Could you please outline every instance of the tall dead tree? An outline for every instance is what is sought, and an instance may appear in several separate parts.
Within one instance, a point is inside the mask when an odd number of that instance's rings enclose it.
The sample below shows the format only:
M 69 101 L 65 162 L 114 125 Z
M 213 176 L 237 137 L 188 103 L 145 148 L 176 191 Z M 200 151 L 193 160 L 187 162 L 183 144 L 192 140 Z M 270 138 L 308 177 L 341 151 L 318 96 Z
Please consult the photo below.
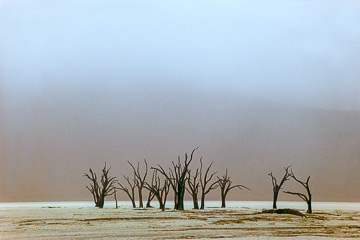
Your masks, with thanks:
M 125 186 L 119 182 L 118 183 L 119 187 L 116 188 L 123 191 L 127 194 L 130 199 L 132 203 L 133 208 L 136 208 L 135 197 L 136 179 L 134 174 L 132 181 L 131 181 L 129 177 L 123 175 L 124 178 L 127 182 L 130 188 L 129 188 Z
M 283 184 L 288 180 L 289 180 L 290 175 L 289 170 L 290 166 L 284 168 L 285 170 L 284 176 L 282 178 L 280 182 L 281 183 L 278 183 L 276 178 L 273 175 L 271 171 L 268 175 L 271 177 L 272 180 L 273 192 L 273 209 L 276 209 L 277 207 L 277 201 L 279 192 L 282 187 Z
M 146 206 L 146 208 L 150 208 L 151 206 L 151 202 L 155 196 L 151 191 L 148 191 L 148 196 Z M 151 186 L 154 185 L 155 177 L 155 172 L 157 171 L 154 171 L 152 175 Z M 146 188 L 145 186 L 149 184 L 146 183 L 146 181 L 144 187 Z
M 165 209 L 165 208 L 168 192 L 169 194 L 170 184 L 169 182 L 166 178 L 164 181 L 163 186 L 161 183 L 160 177 L 158 177 L 156 171 L 154 171 L 153 174 L 153 180 L 151 184 L 145 183 L 144 187 L 150 191 L 157 199 L 159 203 L 159 207 L 163 212 Z
M 198 178 L 199 176 L 199 169 L 196 169 L 195 175 L 191 176 L 191 172 L 189 169 L 188 174 L 188 178 L 187 180 L 188 184 L 188 188 L 185 188 L 192 197 L 194 209 L 199 209 L 198 198 L 198 192 L 200 183 Z
M 216 172 L 210 173 L 210 170 L 212 166 L 213 162 L 211 162 L 211 163 L 207 168 L 204 175 L 203 174 L 203 167 L 202 158 L 200 158 L 200 165 L 201 163 L 200 170 L 200 176 L 201 194 L 201 204 L 200 209 L 204 209 L 205 205 L 205 197 L 210 191 L 215 189 L 219 186 L 217 181 L 214 182 L 209 185 L 208 185 L 212 179 Z
M 142 175 L 140 172 L 140 163 L 138 162 L 136 170 L 135 167 L 128 161 L 133 170 L 134 175 L 136 179 L 136 185 L 138 190 L 139 202 L 139 207 L 142 208 L 143 208 L 143 201 L 142 190 L 144 186 L 148 171 L 148 166 L 146 161 L 144 158 L 145 168 L 145 173 Z
M 221 199 L 222 203 L 221 207 L 224 208 L 226 207 L 226 197 L 229 191 L 235 188 L 242 189 L 246 189 L 250 190 L 250 189 L 243 185 L 232 185 L 232 181 L 230 180 L 230 176 L 228 176 L 228 169 L 226 169 L 226 174 L 221 177 L 217 177 L 218 179 L 217 183 L 220 188 L 221 194 Z
M 165 177 L 172 187 L 174 191 L 175 197 L 175 204 L 174 208 L 178 210 L 184 210 L 184 197 L 187 179 L 188 178 L 188 174 L 189 166 L 192 161 L 194 152 L 199 148 L 197 146 L 191 153 L 189 157 L 187 153 L 185 153 L 185 158 L 183 163 L 182 163 L 179 155 L 177 163 L 173 162 L 172 163 L 172 167 L 174 168 L 170 168 L 168 173 L 165 171 L 162 166 L 158 165 L 158 167 L 152 167 L 152 168 L 160 173 Z
M 89 186 L 85 187 L 91 192 L 96 207 L 103 208 L 105 199 L 105 197 L 114 194 L 114 185 L 116 181 L 116 177 L 110 177 L 109 174 L 110 166 L 107 170 L 106 166 L 106 162 L 105 165 L 102 171 L 100 183 L 98 181 L 96 173 L 90 168 L 89 170 L 90 174 L 86 173 L 83 174 L 83 176 L 88 178 L 91 181 Z
M 306 181 L 302 181 L 296 178 L 292 170 L 291 171 L 290 176 L 296 181 L 302 185 L 306 190 L 307 192 L 307 197 L 305 194 L 301 193 L 287 191 L 283 191 L 288 194 L 296 195 L 306 202 L 308 207 L 307 212 L 308 213 L 312 213 L 312 206 L 311 204 L 312 198 L 309 186 L 309 181 L 310 177 L 309 175 Z

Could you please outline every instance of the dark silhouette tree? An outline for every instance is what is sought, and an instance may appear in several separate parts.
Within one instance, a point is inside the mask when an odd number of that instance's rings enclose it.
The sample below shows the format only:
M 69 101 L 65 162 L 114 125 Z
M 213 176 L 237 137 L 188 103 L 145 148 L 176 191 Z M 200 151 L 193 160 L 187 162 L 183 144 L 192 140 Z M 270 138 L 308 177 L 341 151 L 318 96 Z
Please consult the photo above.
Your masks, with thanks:
M 153 175 L 154 177 L 152 178 L 153 180 L 151 184 L 145 183 L 144 187 L 150 191 L 157 199 L 159 203 L 159 207 L 163 212 L 165 209 L 165 207 L 167 198 L 170 188 L 170 184 L 168 180 L 166 178 L 164 181 L 163 186 L 161 183 L 160 177 L 157 176 L 157 172 L 155 171 L 154 170 Z
M 305 194 L 301 193 L 287 191 L 283 191 L 288 194 L 296 195 L 306 202 L 308 207 L 307 212 L 308 213 L 312 213 L 312 206 L 311 204 L 312 198 L 309 186 L 309 181 L 310 177 L 309 175 L 306 181 L 302 181 L 296 178 L 292 170 L 291 171 L 290 176 L 297 182 L 299 183 L 305 188 L 307 192 L 307 197 Z
M 153 207 L 151 205 L 151 202 L 155 196 L 151 191 L 148 191 L 148 196 L 146 205 L 146 209 L 147 208 Z M 155 177 L 154 171 L 152 175 L 151 186 L 153 186 L 154 185 Z M 146 181 L 144 187 L 146 188 L 145 186 L 149 184 L 146 183 Z
M 137 164 L 137 168 L 134 167 L 131 162 L 128 161 L 133 170 L 134 175 L 136 180 L 136 185 L 138 190 L 139 202 L 139 207 L 142 208 L 143 208 L 143 201 L 142 190 L 144 186 L 148 171 L 148 166 L 146 161 L 144 158 L 145 168 L 145 173 L 142 175 L 140 172 L 140 165 L 139 161 Z
M 105 199 L 105 197 L 114 194 L 114 185 L 116 182 L 116 177 L 110 177 L 109 174 L 110 166 L 107 170 L 106 166 L 106 162 L 105 165 L 102 171 L 100 183 L 98 181 L 96 173 L 90 168 L 89 170 L 90 174 L 86 173 L 83 174 L 83 176 L 88 178 L 91 181 L 89 186 L 85 187 L 91 192 L 96 207 L 103 208 Z
M 283 184 L 288 180 L 289 180 L 290 175 L 289 170 L 290 166 L 283 168 L 285 169 L 285 173 L 280 182 L 281 183 L 278 183 L 276 178 L 273 175 L 271 171 L 268 175 L 271 177 L 272 180 L 273 192 L 273 209 L 276 209 L 277 207 L 277 201 L 279 192 L 282 187 Z
M 232 181 L 230 180 L 230 176 L 228 176 L 228 169 L 226 169 L 226 174 L 221 177 L 217 177 L 218 179 L 217 183 L 220 188 L 222 205 L 220 206 L 223 208 L 227 207 L 226 206 L 226 197 L 229 191 L 235 188 L 242 189 L 246 189 L 250 190 L 250 189 L 243 185 L 232 185 Z
M 135 174 L 133 177 L 132 181 L 130 181 L 130 178 L 126 176 L 123 175 L 124 178 L 127 182 L 129 186 L 129 188 L 125 186 L 119 182 L 118 183 L 119 187 L 116 188 L 123 191 L 128 195 L 132 203 L 133 208 L 136 208 L 135 197 L 136 179 Z
M 211 191 L 215 189 L 219 186 L 217 181 L 215 181 L 209 185 L 208 185 L 212 179 L 216 172 L 210 173 L 210 170 L 212 166 L 213 162 L 211 162 L 211 163 L 207 168 L 204 175 L 203 174 L 203 167 L 202 158 L 200 158 L 200 165 L 201 163 L 200 170 L 200 176 L 201 194 L 201 204 L 200 209 L 204 209 L 205 205 L 205 196 Z
M 165 171 L 162 166 L 158 165 L 158 167 L 152 167 L 152 168 L 160 173 L 165 177 L 172 187 L 173 190 L 175 195 L 175 204 L 174 208 L 177 210 L 184 210 L 184 197 L 187 179 L 188 178 L 188 174 L 189 166 L 192 161 L 194 152 L 199 148 L 197 146 L 191 153 L 189 157 L 187 153 L 185 153 L 185 158 L 183 164 L 179 155 L 177 163 L 173 162 L 172 163 L 172 167 L 174 168 L 170 168 L 168 173 Z
M 192 197 L 194 209 L 199 209 L 198 198 L 198 192 L 200 183 L 198 178 L 199 176 L 199 169 L 196 169 L 194 176 L 191 176 L 191 172 L 189 169 L 188 173 L 188 177 L 187 180 L 188 184 L 188 188 L 185 188 Z
M 151 191 L 149 191 L 146 205 L 146 208 L 151 208 L 151 206 L 152 208 L 151 203 L 155 196 L 154 195 Z

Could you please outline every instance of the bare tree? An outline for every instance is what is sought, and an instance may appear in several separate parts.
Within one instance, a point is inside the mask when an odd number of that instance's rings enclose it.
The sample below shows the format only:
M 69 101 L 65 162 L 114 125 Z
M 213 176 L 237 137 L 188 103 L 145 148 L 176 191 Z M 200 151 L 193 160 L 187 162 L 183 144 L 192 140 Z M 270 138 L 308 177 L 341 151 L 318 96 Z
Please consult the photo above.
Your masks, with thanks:
M 90 174 L 86 173 L 83 174 L 83 176 L 88 178 L 91 181 L 90 186 L 86 186 L 86 187 L 91 193 L 96 207 L 103 208 L 105 199 L 105 197 L 114 194 L 114 185 L 116 181 L 116 177 L 110 177 L 109 174 L 110 166 L 107 170 L 106 166 L 106 162 L 105 161 L 105 165 L 103 169 L 102 168 L 102 173 L 100 183 L 98 181 L 96 173 L 90 168 L 89 170 Z
M 116 188 L 119 189 L 123 191 L 127 194 L 130 199 L 132 203 L 133 208 L 136 208 L 135 197 L 135 195 L 136 179 L 134 174 L 132 181 L 130 181 L 130 178 L 126 176 L 123 175 L 123 176 L 127 182 L 130 188 L 124 186 L 124 185 L 119 182 L 118 183 L 119 187 Z
M 204 177 L 202 171 L 203 167 L 202 158 L 200 158 L 200 165 L 201 163 L 200 171 L 200 175 L 201 193 L 201 204 L 200 209 L 204 209 L 205 205 L 205 196 L 212 190 L 216 189 L 218 186 L 218 182 L 216 181 L 211 184 L 207 187 L 207 186 L 212 179 L 216 172 L 210 173 L 210 170 L 212 166 L 213 162 L 208 166 L 205 172 Z
M 174 208 L 178 210 L 184 210 L 184 197 L 186 185 L 188 174 L 189 166 L 193 158 L 193 156 L 194 152 L 199 148 L 197 147 L 191 152 L 190 156 L 190 158 L 186 152 L 185 154 L 185 158 L 183 163 L 181 162 L 180 157 L 179 155 L 178 158 L 178 162 L 176 163 L 172 162 L 173 169 L 170 168 L 168 173 L 165 171 L 162 166 L 158 165 L 158 167 L 152 167 L 152 169 L 156 170 L 162 174 L 165 177 L 172 187 L 174 191 L 175 197 L 175 204 Z
M 304 194 L 295 192 L 285 191 L 284 192 L 288 194 L 296 195 L 306 202 L 308 207 L 307 212 L 308 213 L 312 213 L 311 196 L 311 194 L 309 186 L 309 181 L 310 177 L 309 175 L 306 181 L 306 182 L 300 180 L 296 178 L 292 170 L 291 171 L 290 176 L 296 181 L 302 185 L 306 190 L 307 192 L 307 196 Z
M 268 175 L 272 178 L 273 194 L 273 209 L 276 209 L 277 207 L 277 201 L 279 192 L 282 187 L 283 184 L 288 180 L 289 180 L 290 175 L 289 170 L 290 166 L 283 168 L 285 169 L 285 173 L 282 179 L 278 185 L 277 180 L 273 175 L 271 171 Z
M 152 201 L 155 196 L 151 191 L 149 191 L 146 205 L 146 208 L 151 208 L 152 207 L 151 204 Z
M 199 209 L 198 198 L 198 192 L 200 183 L 198 178 L 199 176 L 199 169 L 196 169 L 194 176 L 191 176 L 191 172 L 189 169 L 188 173 L 188 177 L 187 180 L 188 184 L 188 188 L 185 189 L 189 192 L 189 194 L 192 196 L 194 209 Z
M 147 183 L 145 183 L 144 187 L 150 191 L 157 199 L 159 203 L 160 208 L 163 212 L 165 209 L 165 208 L 168 192 L 169 194 L 170 184 L 169 182 L 166 178 L 162 186 L 161 183 L 160 177 L 157 176 L 157 172 L 155 171 L 154 170 L 153 175 L 155 177 L 151 178 L 155 181 L 152 181 L 151 185 Z
M 228 169 L 226 169 L 226 174 L 221 177 L 217 177 L 218 179 L 217 183 L 220 188 L 221 192 L 221 197 L 222 203 L 221 207 L 224 208 L 225 208 L 226 204 L 226 197 L 229 191 L 235 188 L 241 189 L 245 189 L 243 188 L 250 190 L 250 189 L 243 185 L 232 185 L 232 181 L 231 181 L 229 176 L 228 175 Z
M 148 171 L 148 166 L 146 161 L 144 158 L 145 168 L 145 172 L 143 176 L 142 175 L 140 172 L 140 163 L 138 162 L 136 170 L 135 167 L 128 161 L 133 170 L 134 175 L 136 179 L 136 185 L 138 189 L 139 203 L 139 207 L 142 208 L 143 208 L 143 201 L 142 190 L 144 186 Z
M 155 196 L 150 190 L 148 193 L 147 203 L 146 204 L 146 208 L 150 208 L 151 206 L 151 202 Z M 154 182 L 155 180 L 155 171 L 153 171 L 151 183 L 151 187 L 152 186 L 156 183 Z M 146 185 L 148 185 L 149 184 L 145 182 L 144 188 L 145 187 L 146 189 Z

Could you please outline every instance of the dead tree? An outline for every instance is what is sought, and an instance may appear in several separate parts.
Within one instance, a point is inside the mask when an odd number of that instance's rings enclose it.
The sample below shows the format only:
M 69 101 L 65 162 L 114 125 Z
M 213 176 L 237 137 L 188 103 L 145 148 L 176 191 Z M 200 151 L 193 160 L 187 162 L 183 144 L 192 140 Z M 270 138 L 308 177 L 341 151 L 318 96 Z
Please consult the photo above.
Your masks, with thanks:
M 123 191 L 128 195 L 132 203 L 133 208 L 136 208 L 135 197 L 136 179 L 134 174 L 134 176 L 131 182 L 130 179 L 130 178 L 126 176 L 123 175 L 123 176 L 127 182 L 130 188 L 124 186 L 124 185 L 119 182 L 118 183 L 119 187 L 116 188 Z
M 96 173 L 90 168 L 89 170 L 90 174 L 86 173 L 85 172 L 83 176 L 88 178 L 91 181 L 90 186 L 86 186 L 86 187 L 91 193 L 92 194 L 95 205 L 95 207 L 103 208 L 105 199 L 105 197 L 114 194 L 114 185 L 116 181 L 116 177 L 110 177 L 109 174 L 110 166 L 107 170 L 106 166 L 106 162 L 105 165 L 103 169 L 102 168 L 102 173 L 100 183 L 98 181 Z
M 216 181 L 212 183 L 207 187 L 207 186 L 212 179 L 216 172 L 210 173 L 210 170 L 212 166 L 213 162 L 208 166 L 205 172 L 204 177 L 202 171 L 203 167 L 202 158 L 200 158 L 200 165 L 201 163 L 200 170 L 200 175 L 201 193 L 201 204 L 200 209 L 204 209 L 205 205 L 205 196 L 212 190 L 216 189 L 218 186 L 218 182 Z
M 273 194 L 273 209 L 276 209 L 277 207 L 277 201 L 279 192 L 282 187 L 283 184 L 288 180 L 289 180 L 290 175 L 289 170 L 290 166 L 283 168 L 285 169 L 285 173 L 282 179 L 278 185 L 277 180 L 273 175 L 271 171 L 268 175 L 272 178 Z
M 152 206 L 151 207 L 151 202 L 155 196 L 154 195 L 151 191 L 149 191 L 146 205 L 146 208 L 151 208 Z
M 194 176 L 191 176 L 191 172 L 189 169 L 188 173 L 188 177 L 187 180 L 188 184 L 188 188 L 185 188 L 192 197 L 194 209 L 199 209 L 198 198 L 198 192 L 200 183 L 198 178 L 199 176 L 199 169 L 196 169 Z
M 158 167 L 153 167 L 151 168 L 159 172 L 165 177 L 172 187 L 174 191 L 175 197 L 175 204 L 174 208 L 178 210 L 184 210 L 184 197 L 187 179 L 188 178 L 188 174 L 189 166 L 193 158 L 194 151 L 195 152 L 198 148 L 197 146 L 191 153 L 189 157 L 187 153 L 185 153 L 185 158 L 183 163 L 181 162 L 180 157 L 179 155 L 178 158 L 178 163 L 172 162 L 173 169 L 170 168 L 168 173 L 165 171 L 162 166 L 158 165 Z
M 144 158 L 145 166 L 145 172 L 143 176 L 142 175 L 140 172 L 140 165 L 138 161 L 137 167 L 135 170 L 135 167 L 128 161 L 133 170 L 134 175 L 136 179 L 136 185 L 138 190 L 139 202 L 139 207 L 142 208 L 143 208 L 143 201 L 142 190 L 144 186 L 148 171 L 148 166 L 146 161 Z
M 250 189 L 243 185 L 232 185 L 232 181 L 231 181 L 229 176 L 228 175 L 228 171 L 226 168 L 226 173 L 220 178 L 221 177 L 217 177 L 218 179 L 217 183 L 220 188 L 221 192 L 221 199 L 222 203 L 221 207 L 224 208 L 225 208 L 226 204 L 226 197 L 229 191 L 235 188 L 241 189 L 245 189 L 243 188 L 250 190 Z
M 146 209 L 147 208 L 153 207 L 151 205 L 151 202 L 155 196 L 151 191 L 148 191 L 148 196 L 146 205 Z M 155 179 L 155 170 L 152 175 L 151 186 L 153 186 L 155 182 L 154 183 Z M 148 185 L 146 182 L 145 183 L 144 187 L 146 188 L 146 185 Z
M 296 178 L 292 170 L 291 171 L 290 176 L 296 181 L 299 183 L 305 188 L 307 192 L 307 196 L 304 194 L 295 192 L 285 191 L 284 192 L 288 194 L 296 195 L 306 202 L 308 207 L 307 212 L 308 213 L 312 213 L 311 198 L 311 194 L 309 186 L 309 181 L 310 177 L 309 175 L 306 181 L 306 182 L 300 180 Z
M 162 186 L 161 183 L 160 177 L 157 176 L 157 172 L 155 170 L 153 173 L 153 180 L 151 184 L 145 183 L 144 187 L 150 191 L 157 199 L 159 203 L 159 207 L 163 212 L 165 209 L 165 207 L 168 193 L 169 193 L 170 188 L 170 184 L 168 180 L 166 179 L 165 178 L 164 183 Z

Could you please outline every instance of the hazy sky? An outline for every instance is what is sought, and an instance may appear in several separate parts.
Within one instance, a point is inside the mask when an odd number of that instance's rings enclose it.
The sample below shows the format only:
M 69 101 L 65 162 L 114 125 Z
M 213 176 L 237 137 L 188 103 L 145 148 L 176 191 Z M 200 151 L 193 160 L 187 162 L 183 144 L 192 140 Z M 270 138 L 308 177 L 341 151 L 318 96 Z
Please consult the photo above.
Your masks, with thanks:
M 360 2 L 353 0 L 338 1 L 308 0 L 282 1 L 140 1 L 88 1 L 3 0 L 0 9 L 1 59 L 1 86 L 6 95 L 26 95 L 38 94 L 54 82 L 70 88 L 90 82 L 95 85 L 110 84 L 140 85 L 149 81 L 155 89 L 159 85 L 176 85 L 180 87 L 214 91 L 221 91 L 322 108 L 351 109 L 360 109 L 360 67 L 360 28 L 356 27 L 360 24 Z
M 167 151 L 176 155 L 202 144 L 199 140 L 208 138 L 209 131 L 216 129 L 218 122 L 226 126 L 233 116 L 215 116 L 217 110 L 226 112 L 227 108 L 223 103 L 236 106 L 246 99 L 257 106 L 263 101 L 332 111 L 343 110 L 360 111 L 360 2 L 353 0 L 210 0 L 188 1 L 140 0 L 123 1 L 113 0 L 0 0 L 0 119 L 1 183 L 2 200 L 33 199 L 32 192 L 18 194 L 30 185 L 26 179 L 33 178 L 34 185 L 67 177 L 75 181 L 83 171 L 96 162 L 100 168 L 106 157 L 114 162 L 121 152 L 128 158 L 133 154 L 136 161 L 148 157 L 171 156 L 148 148 L 156 139 L 151 136 L 160 130 L 158 149 L 163 143 L 172 144 Z M 60 163 L 65 157 L 78 164 L 71 170 Z M 315 123 L 308 125 L 309 137 L 303 141 L 312 142 Z M 45 184 L 44 190 L 36 189 L 44 197 L 51 188 Z M 178 139 L 166 138 L 173 133 L 179 134 Z M 202 150 L 214 149 L 209 142 Z M 218 155 L 227 151 L 218 148 Z M 29 171 L 35 171 L 37 176 L 29 175 Z M 259 125 L 267 126 L 266 120 Z M 239 106 L 247 109 L 247 104 Z M 204 132 L 196 131 L 202 127 Z M 357 135 L 349 140 L 357 139 Z

